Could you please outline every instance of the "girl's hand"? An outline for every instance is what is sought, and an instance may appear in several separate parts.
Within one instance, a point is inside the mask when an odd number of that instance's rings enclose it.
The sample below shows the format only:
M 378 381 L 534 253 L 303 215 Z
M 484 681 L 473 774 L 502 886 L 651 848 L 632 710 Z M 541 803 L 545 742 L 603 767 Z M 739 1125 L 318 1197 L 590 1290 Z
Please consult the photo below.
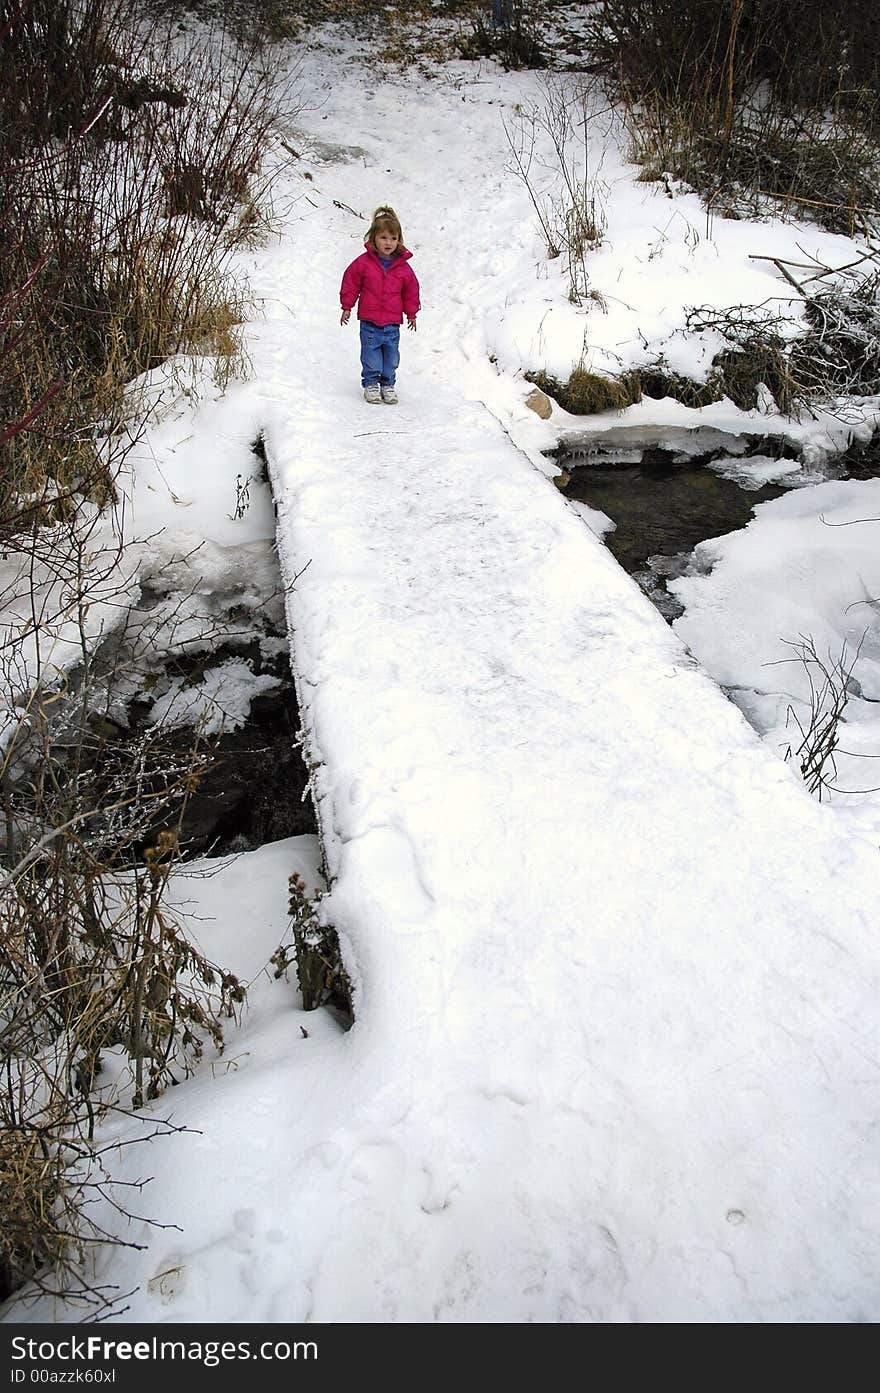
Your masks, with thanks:
M 341 315 L 340 322 L 341 325 L 345 325 L 349 322 L 351 311 L 349 310 L 343 310 Z
M 417 324 L 415 316 L 407 318 L 407 326 L 409 330 L 413 331 L 417 331 Z

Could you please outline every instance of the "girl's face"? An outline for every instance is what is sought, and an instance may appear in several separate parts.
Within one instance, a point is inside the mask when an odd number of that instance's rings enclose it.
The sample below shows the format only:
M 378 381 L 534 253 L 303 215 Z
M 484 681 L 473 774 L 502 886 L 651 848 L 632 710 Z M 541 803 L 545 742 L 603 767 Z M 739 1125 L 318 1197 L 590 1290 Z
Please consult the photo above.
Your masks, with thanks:
M 399 237 L 388 230 L 379 230 L 374 235 L 374 245 L 376 250 L 380 257 L 388 258 L 393 256 L 399 245 Z

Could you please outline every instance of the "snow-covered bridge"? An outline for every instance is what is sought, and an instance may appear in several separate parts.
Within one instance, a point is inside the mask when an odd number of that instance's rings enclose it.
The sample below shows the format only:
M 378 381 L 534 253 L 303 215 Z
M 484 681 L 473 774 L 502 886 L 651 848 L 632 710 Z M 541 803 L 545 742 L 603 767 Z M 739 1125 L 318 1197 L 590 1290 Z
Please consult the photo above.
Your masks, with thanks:
M 428 95 L 391 84 L 369 91 L 369 130 L 383 132 L 374 157 L 319 171 L 309 188 L 315 237 L 277 250 L 264 269 L 268 315 L 252 346 L 285 577 L 292 652 L 330 888 L 322 910 L 337 929 L 356 988 L 356 1024 L 336 1053 L 325 1052 L 289 1105 L 303 1145 L 279 1161 L 297 1254 L 269 1309 L 320 1320 L 851 1319 L 877 1312 L 880 1218 L 874 1105 L 880 1074 L 876 947 L 880 910 L 876 849 L 845 834 L 744 722 L 541 469 L 521 404 L 526 387 L 498 377 L 487 356 L 486 314 L 507 346 L 532 322 L 515 304 L 536 279 L 519 246 L 531 207 L 504 171 L 504 133 L 493 111 L 452 86 Z M 422 214 L 412 239 L 426 307 L 417 336 L 404 334 L 399 407 L 367 406 L 360 397 L 354 334 L 338 326 L 338 277 L 363 232 L 347 205 L 370 211 L 386 187 L 376 168 L 394 167 L 395 206 Z M 362 130 L 360 90 L 342 68 L 333 95 L 336 130 Z
M 336 385 L 297 415 L 280 412 L 265 434 L 285 573 L 293 654 L 331 890 L 323 908 L 342 940 L 358 991 L 339 1137 L 328 1138 L 326 1235 L 310 1308 L 318 1319 L 721 1319 L 852 1318 L 871 1309 L 878 1254 L 876 1148 L 861 1086 L 878 1073 L 875 967 L 879 899 L 872 881 L 873 853 L 850 842 L 755 736 L 552 484 L 521 455 L 481 404 L 464 402 L 441 379 L 410 380 L 400 408 L 351 407 L 351 383 Z M 283 387 L 305 401 L 307 378 Z M 385 1280 L 385 1257 L 407 1273 Z

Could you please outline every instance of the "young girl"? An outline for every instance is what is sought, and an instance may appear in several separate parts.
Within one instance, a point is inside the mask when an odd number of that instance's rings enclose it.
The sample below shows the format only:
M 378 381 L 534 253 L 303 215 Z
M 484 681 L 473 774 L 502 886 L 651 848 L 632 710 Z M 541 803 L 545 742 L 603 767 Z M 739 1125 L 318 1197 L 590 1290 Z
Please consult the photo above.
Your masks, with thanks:
M 370 403 L 397 404 L 398 398 L 395 389 L 396 372 L 399 362 L 399 329 L 405 314 L 409 330 L 417 330 L 416 317 L 420 306 L 418 281 L 409 264 L 411 253 L 404 247 L 400 222 L 391 207 L 384 205 L 376 209 L 365 242 L 366 250 L 348 266 L 343 276 L 340 293 L 342 326 L 348 323 L 352 307 L 357 301 L 360 333 L 362 380 L 365 400 Z

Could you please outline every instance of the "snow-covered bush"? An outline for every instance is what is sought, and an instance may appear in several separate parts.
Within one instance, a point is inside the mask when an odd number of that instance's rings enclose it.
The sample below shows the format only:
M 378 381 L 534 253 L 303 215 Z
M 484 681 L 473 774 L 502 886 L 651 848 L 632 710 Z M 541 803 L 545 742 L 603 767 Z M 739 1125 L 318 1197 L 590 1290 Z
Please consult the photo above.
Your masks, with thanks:
M 805 384 L 812 384 L 824 395 L 871 395 L 880 392 L 880 306 L 877 301 L 878 279 L 875 275 L 854 290 L 824 291 L 807 301 L 805 312 L 809 326 L 807 333 L 793 345 L 791 355 L 792 373 Z
M 338 935 L 332 926 L 322 922 L 318 910 L 318 902 L 309 896 L 305 883 L 299 874 L 292 874 L 288 882 L 291 943 L 281 943 L 272 958 L 276 977 L 284 976 L 295 959 L 297 978 L 304 1010 L 309 1011 L 328 1003 L 350 1021 L 353 1015 L 352 986 L 342 960 Z

